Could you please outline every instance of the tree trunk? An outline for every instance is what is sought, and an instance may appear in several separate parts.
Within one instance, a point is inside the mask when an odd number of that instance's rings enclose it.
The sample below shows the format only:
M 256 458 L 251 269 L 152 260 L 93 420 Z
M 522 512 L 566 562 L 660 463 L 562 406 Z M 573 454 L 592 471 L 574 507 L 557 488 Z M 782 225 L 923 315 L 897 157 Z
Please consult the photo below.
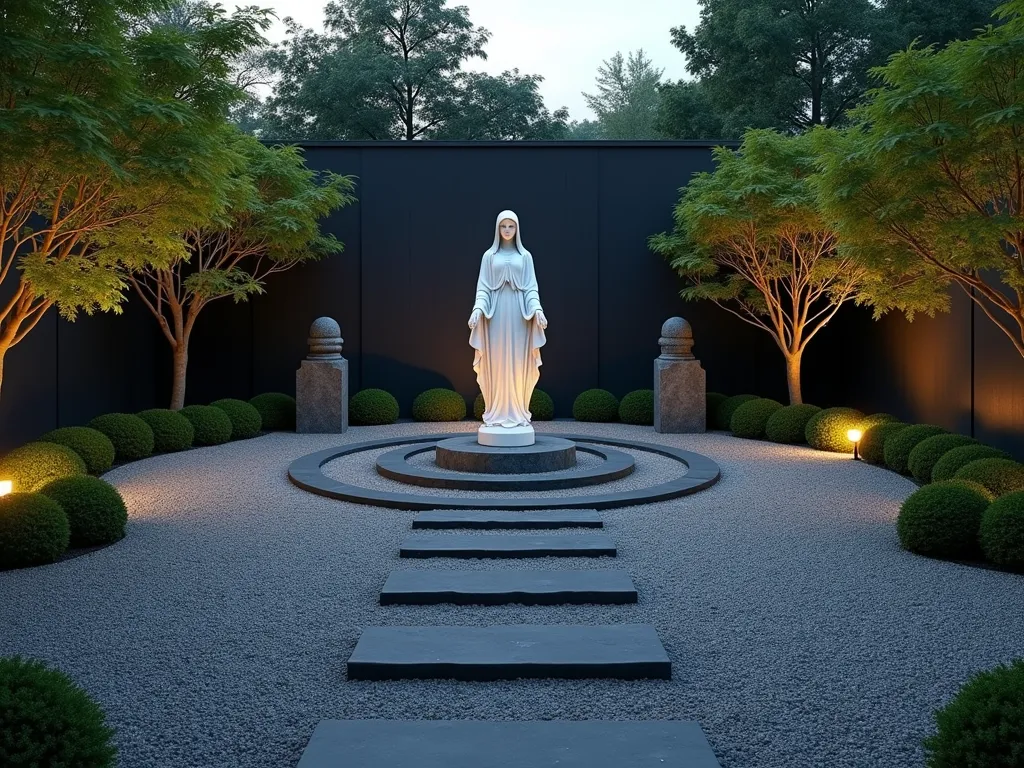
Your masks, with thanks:
M 170 410 L 180 410 L 184 405 L 188 356 L 188 342 L 186 337 L 178 340 L 173 352 L 173 375 L 172 390 Z
M 790 403 L 791 405 L 802 404 L 801 375 L 801 366 L 802 350 L 795 353 L 786 353 L 787 379 Z
M 3 379 L 4 361 L 5 356 L 9 349 L 9 347 L 5 345 L 0 345 L 0 390 L 2 390 Z

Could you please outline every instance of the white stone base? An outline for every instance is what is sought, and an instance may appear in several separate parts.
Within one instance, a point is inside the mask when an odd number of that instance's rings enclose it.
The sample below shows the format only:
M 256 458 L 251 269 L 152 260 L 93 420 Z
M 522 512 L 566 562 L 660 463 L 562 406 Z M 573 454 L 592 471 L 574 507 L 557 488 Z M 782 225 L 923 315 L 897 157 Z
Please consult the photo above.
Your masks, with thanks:
M 481 445 L 499 447 L 522 447 L 534 445 L 535 441 L 535 432 L 532 426 L 505 427 L 484 425 L 478 429 L 478 443 Z

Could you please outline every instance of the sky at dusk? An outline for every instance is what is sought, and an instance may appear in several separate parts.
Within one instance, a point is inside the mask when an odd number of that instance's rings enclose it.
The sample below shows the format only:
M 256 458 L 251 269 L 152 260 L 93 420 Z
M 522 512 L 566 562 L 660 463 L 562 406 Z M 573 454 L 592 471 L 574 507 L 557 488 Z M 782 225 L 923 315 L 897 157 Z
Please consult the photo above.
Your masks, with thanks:
M 538 74 L 545 77 L 539 88 L 549 109 L 567 106 L 573 119 L 594 118 L 580 92 L 594 93 L 598 67 L 618 50 L 624 54 L 642 48 L 657 68 L 664 70 L 663 78 L 673 80 L 686 77 L 684 56 L 670 43 L 670 27 L 684 25 L 691 31 L 699 19 L 698 0 L 454 0 L 448 5 L 466 5 L 473 24 L 486 28 L 492 34 L 486 49 L 488 60 L 472 59 L 464 65 L 466 69 L 497 74 L 516 67 L 524 74 Z M 279 18 L 293 17 L 304 26 L 322 30 L 324 0 L 265 0 L 264 6 L 274 7 Z M 268 35 L 273 42 L 284 38 L 284 25 L 278 22 Z

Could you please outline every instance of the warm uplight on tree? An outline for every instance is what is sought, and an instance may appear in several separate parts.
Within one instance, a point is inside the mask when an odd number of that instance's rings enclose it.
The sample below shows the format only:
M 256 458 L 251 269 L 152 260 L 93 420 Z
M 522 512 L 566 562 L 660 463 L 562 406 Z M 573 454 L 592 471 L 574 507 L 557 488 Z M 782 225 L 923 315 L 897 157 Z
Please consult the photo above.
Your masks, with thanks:
M 10 494 L 13 490 L 13 482 L 10 480 L 0 480 L 0 497 Z

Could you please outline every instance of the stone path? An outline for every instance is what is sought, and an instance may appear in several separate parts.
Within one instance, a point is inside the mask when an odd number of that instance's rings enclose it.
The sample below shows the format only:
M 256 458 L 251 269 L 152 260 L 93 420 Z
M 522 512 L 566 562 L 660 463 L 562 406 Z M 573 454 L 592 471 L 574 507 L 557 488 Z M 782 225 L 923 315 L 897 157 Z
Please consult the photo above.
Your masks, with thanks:
M 485 764 L 503 768 L 610 768 L 658 766 L 662 768 L 720 768 L 699 724 L 685 721 L 575 721 L 482 723 L 478 721 L 333 721 L 321 721 L 300 761 L 299 768 L 325 768 L 342 764 L 350 768 L 477 768 Z M 394 626 L 365 628 L 346 665 L 348 680 L 452 679 L 477 682 L 528 678 L 563 679 L 671 680 L 672 664 L 655 628 L 646 624 L 558 625 L 519 624 L 499 626 Z M 637 602 L 637 592 L 627 572 L 619 570 L 406 570 L 393 570 L 381 591 L 379 604 L 546 605 L 594 603 L 617 604 Z M 409 534 L 398 551 L 401 558 L 455 558 L 616 557 L 618 547 L 603 533 L 547 534 Z M 524 513 L 460 510 L 423 512 L 412 522 L 412 528 L 497 529 L 604 527 L 595 510 L 551 511 Z

